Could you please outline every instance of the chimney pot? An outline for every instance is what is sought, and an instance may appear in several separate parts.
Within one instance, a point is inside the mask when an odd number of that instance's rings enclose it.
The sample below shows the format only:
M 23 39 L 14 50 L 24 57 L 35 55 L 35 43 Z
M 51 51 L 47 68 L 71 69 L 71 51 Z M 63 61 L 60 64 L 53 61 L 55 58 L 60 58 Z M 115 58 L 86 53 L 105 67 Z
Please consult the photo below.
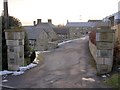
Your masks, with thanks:
M 33 25 L 36 26 L 36 21 L 33 21 Z
M 48 23 L 52 23 L 52 20 L 50 19 L 48 19 Z
M 37 25 L 41 23 L 41 19 L 37 19 Z
M 4 2 L 8 2 L 8 0 L 4 0 Z

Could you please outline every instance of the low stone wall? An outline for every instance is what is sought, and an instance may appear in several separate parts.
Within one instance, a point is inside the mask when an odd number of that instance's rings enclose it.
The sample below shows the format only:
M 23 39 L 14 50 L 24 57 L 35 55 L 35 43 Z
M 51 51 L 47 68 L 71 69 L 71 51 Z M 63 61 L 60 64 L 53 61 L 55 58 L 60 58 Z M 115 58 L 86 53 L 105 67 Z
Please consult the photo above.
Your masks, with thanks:
M 96 46 L 89 40 L 89 48 L 92 55 L 95 61 L 97 60 L 96 54 L 97 50 Z
M 103 58 L 97 57 L 97 49 L 95 45 L 89 40 L 89 48 L 94 59 L 95 60 L 98 73 L 98 74 L 102 74 L 109 73 L 111 71 L 113 62 L 113 57 L 112 56 L 109 58 Z
M 48 51 L 49 50 L 57 48 L 58 44 L 57 42 L 48 42 L 47 49 L 48 47 Z

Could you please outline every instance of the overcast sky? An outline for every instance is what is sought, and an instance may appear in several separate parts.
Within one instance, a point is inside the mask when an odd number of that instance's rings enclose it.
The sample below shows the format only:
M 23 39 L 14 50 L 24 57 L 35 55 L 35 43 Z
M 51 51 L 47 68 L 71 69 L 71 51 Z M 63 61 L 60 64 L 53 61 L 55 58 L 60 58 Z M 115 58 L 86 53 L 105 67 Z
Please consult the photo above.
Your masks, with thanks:
M 103 19 L 103 18 L 112 14 L 118 11 L 118 3 L 120 0 L 8 0 L 9 5 L 9 15 L 13 16 L 19 19 L 22 23 L 22 25 L 32 25 L 34 20 L 39 19 L 37 18 L 42 19 L 43 22 L 47 22 L 47 19 L 52 19 L 53 24 L 57 25 L 58 24 L 66 24 L 67 20 L 71 21 L 69 22 L 87 21 L 89 19 Z M 2 13 L 3 7 L 3 0 L 0 0 L 0 13 Z

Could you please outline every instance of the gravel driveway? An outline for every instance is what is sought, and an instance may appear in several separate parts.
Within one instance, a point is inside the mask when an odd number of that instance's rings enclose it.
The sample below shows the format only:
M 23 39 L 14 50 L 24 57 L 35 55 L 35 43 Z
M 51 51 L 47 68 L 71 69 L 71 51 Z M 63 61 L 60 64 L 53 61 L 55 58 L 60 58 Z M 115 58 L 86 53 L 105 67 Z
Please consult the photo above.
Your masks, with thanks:
M 2 84 L 7 85 L 12 87 L 21 88 L 106 88 L 106 87 L 96 75 L 97 72 L 95 67 L 93 67 L 94 62 L 93 58 L 90 53 L 88 46 L 88 38 L 84 39 L 81 39 L 70 42 L 59 46 L 59 48 L 54 50 L 50 52 L 44 53 L 45 59 L 42 64 L 40 64 L 36 67 L 32 69 L 27 71 L 25 74 L 18 76 L 8 76 L 5 78 L 9 81 L 5 83 Z

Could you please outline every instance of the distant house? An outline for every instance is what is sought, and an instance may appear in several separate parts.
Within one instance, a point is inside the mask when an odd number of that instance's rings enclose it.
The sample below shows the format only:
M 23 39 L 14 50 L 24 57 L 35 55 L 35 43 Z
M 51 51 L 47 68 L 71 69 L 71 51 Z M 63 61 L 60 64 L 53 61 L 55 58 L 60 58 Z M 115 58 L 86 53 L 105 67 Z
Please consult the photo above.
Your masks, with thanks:
M 49 40 L 52 41 L 56 41 L 57 37 L 56 33 L 54 32 L 53 28 L 55 28 L 55 27 L 49 19 L 48 22 L 49 23 L 43 23 L 39 21 L 39 22 L 36 26 L 36 28 L 42 29 L 46 32 L 49 37 Z
M 116 62 L 116 64 L 120 64 L 120 11 L 117 12 L 104 18 L 103 20 L 105 21 L 109 21 L 111 25 L 111 29 L 115 29 L 115 44 L 114 53 L 115 59 L 114 57 L 114 62 Z M 119 5 L 120 7 L 120 3 L 119 1 Z
M 53 28 L 53 29 L 56 34 L 58 38 L 58 42 L 59 42 L 63 41 L 68 40 L 70 39 L 70 35 L 69 28 L 62 26 L 63 27 L 59 27 Z
M 105 21 L 109 21 L 111 25 L 112 30 L 113 29 L 116 29 L 115 35 L 116 39 L 117 42 L 118 40 L 120 44 L 120 11 L 118 12 L 117 12 L 104 18 L 103 20 Z
M 72 39 L 79 38 L 83 35 L 85 35 L 89 32 L 90 28 L 94 27 L 96 25 L 92 22 L 67 22 L 66 27 L 68 27 L 70 32 L 70 38 Z
M 43 48 L 40 50 L 45 49 L 47 48 L 43 47 L 45 43 L 42 45 L 42 43 L 48 39 L 48 36 L 44 30 L 37 28 L 34 26 L 24 26 L 24 28 L 27 34 L 29 42 L 29 46 L 33 49 L 38 50 L 38 47 L 39 45 L 38 44 L 40 39 L 41 41 L 42 42 L 40 46 L 43 46 L 39 48 Z
M 34 26 L 24 26 L 25 31 L 26 31 L 29 42 L 29 47 L 30 45 L 33 49 L 34 48 L 36 41 L 37 37 L 35 36 L 38 36 L 39 32 L 38 34 L 39 30 L 38 32 Z
M 36 50 L 45 50 L 49 49 L 49 43 L 51 47 L 53 44 L 53 47 L 50 48 L 54 48 L 56 46 L 56 42 L 55 42 L 57 39 L 57 36 L 53 29 L 55 26 L 53 25 L 51 20 L 49 19 L 47 23 L 42 23 L 40 18 L 39 20 L 38 18 L 37 23 L 37 25 L 34 20 L 34 26 L 24 26 L 25 29 L 27 33 L 29 41 L 29 45 Z M 51 42 L 53 42 L 52 44 L 51 46 Z M 54 41 L 55 43 L 55 45 L 54 45 Z

